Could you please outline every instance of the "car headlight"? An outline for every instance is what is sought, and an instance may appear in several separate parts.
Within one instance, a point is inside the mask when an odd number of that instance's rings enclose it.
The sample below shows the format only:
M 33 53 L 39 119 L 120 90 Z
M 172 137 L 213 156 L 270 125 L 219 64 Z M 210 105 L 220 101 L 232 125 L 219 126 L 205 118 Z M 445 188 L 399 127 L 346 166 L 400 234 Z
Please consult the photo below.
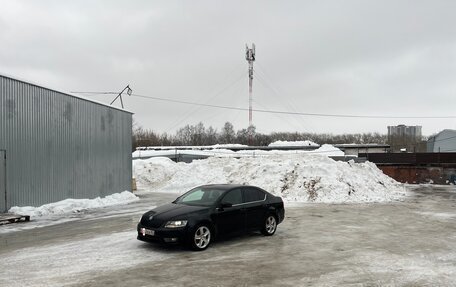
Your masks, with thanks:
M 179 220 L 175 221 L 169 221 L 165 224 L 165 228 L 174 228 L 185 227 L 187 223 L 187 220 Z

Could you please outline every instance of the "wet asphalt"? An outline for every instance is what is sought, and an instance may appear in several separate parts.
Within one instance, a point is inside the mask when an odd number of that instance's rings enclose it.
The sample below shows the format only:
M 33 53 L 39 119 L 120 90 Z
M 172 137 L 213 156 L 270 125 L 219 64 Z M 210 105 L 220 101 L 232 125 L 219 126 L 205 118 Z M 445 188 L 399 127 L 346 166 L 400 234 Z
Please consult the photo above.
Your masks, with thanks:
M 456 286 L 456 187 L 417 186 L 403 202 L 375 204 L 301 204 L 286 207 L 286 217 L 273 237 L 264 237 L 258 232 L 214 242 L 205 252 L 193 252 L 179 246 L 165 246 L 140 242 L 134 244 L 147 257 L 152 259 L 133 266 L 112 271 L 108 268 L 82 274 L 64 283 L 71 286 Z M 117 207 L 110 211 L 112 215 L 107 217 L 103 210 L 95 211 L 89 218 L 82 214 L 80 219 L 66 223 L 15 232 L 0 234 L 0 259 L 24 248 L 44 246 L 77 240 L 86 240 L 105 234 L 134 230 L 140 214 L 151 206 L 170 202 L 177 196 L 172 194 L 150 193 L 139 195 L 144 199 L 128 207 Z M 0 278 L 8 278 L 6 268 L 0 271 Z M 156 260 L 156 254 L 173 255 Z M 16 286 L 14 282 L 2 281 L 7 285 Z

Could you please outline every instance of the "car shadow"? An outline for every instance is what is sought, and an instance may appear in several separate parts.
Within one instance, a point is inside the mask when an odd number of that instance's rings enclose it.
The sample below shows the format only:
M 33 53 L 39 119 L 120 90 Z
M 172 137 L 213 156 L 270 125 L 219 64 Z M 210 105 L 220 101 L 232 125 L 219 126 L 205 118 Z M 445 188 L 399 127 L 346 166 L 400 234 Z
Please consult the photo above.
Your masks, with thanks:
M 138 247 L 146 251 L 150 251 L 169 254 L 170 253 L 181 253 L 186 251 L 190 252 L 194 252 L 186 244 L 180 243 L 175 243 L 149 242 L 144 242 L 138 241 L 139 245 Z M 226 244 L 235 244 L 266 237 L 258 231 L 250 231 L 252 232 L 237 233 L 223 236 L 212 241 L 210 248 L 212 248 Z
M 181 253 L 186 251 L 191 252 L 195 252 L 185 245 L 177 243 L 169 244 L 158 242 L 146 242 L 138 241 L 138 248 L 143 249 L 146 251 L 170 254 L 171 253 Z M 209 248 L 213 248 L 225 244 L 235 244 L 260 238 L 264 238 L 265 236 L 259 232 L 252 231 L 252 232 L 233 234 L 227 235 L 220 238 L 215 239 L 211 244 Z
M 145 251 L 150 251 L 169 254 L 170 253 L 180 253 L 189 249 L 183 244 L 168 244 L 157 242 L 146 242 L 138 241 L 138 247 L 139 249 L 143 249 Z
M 237 240 L 244 241 L 242 240 L 247 240 L 255 238 L 261 238 L 265 236 L 263 235 L 259 232 L 251 231 L 253 232 L 246 232 L 234 234 L 227 235 L 223 237 L 217 239 L 213 242 L 216 243 L 233 242 Z

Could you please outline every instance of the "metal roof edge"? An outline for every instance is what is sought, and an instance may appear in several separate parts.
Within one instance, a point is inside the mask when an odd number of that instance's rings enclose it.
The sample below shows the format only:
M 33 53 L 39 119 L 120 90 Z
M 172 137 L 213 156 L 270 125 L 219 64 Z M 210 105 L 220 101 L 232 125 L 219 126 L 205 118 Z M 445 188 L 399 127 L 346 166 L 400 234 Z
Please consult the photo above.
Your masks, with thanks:
M 66 92 L 59 90 L 47 87 L 43 85 L 33 82 L 20 78 L 0 72 L 0 77 L 2 77 L 17 81 L 23 83 L 35 86 L 41 88 L 56 92 L 62 94 L 72 97 L 76 98 L 104 106 L 124 112 L 132 114 L 134 114 L 134 113 L 128 110 L 116 107 L 97 101 L 80 96 L 69 92 Z
M 351 148 L 349 147 L 358 148 L 363 148 L 368 147 L 366 148 L 373 147 L 371 148 L 379 147 L 383 148 L 384 147 L 390 147 L 390 145 L 388 144 L 335 144 L 332 146 L 336 147 L 340 147 Z

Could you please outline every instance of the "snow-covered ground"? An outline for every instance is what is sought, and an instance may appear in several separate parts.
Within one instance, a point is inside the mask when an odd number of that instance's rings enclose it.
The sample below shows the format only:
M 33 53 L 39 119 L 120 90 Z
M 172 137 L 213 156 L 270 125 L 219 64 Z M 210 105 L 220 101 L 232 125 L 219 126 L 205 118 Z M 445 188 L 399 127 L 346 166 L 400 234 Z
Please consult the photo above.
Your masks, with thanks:
M 0 276 L 0 286 L 65 286 L 80 280 L 81 275 L 96 274 L 101 272 L 121 270 L 146 262 L 163 260 L 174 255 L 165 253 L 151 252 L 136 240 L 136 230 L 118 232 L 101 235 L 90 239 L 72 240 L 68 242 L 30 247 L 18 250 L 13 254 L 3 257 L 0 266 L 8 269 L 8 276 Z
M 161 193 L 148 193 L 142 199 L 123 206 L 118 205 L 102 208 L 98 218 L 86 219 L 91 214 L 83 212 L 85 218 L 75 222 L 0 235 L 0 286 L 183 286 L 192 285 L 215 286 L 275 286 L 279 285 L 294 286 L 453 286 L 456 272 L 456 232 L 453 227 L 454 218 L 455 190 L 453 186 L 438 187 L 422 185 L 415 197 L 407 197 L 405 201 L 397 203 L 365 205 L 353 204 L 334 205 L 328 204 L 307 204 L 303 207 L 292 207 L 287 209 L 287 216 L 273 237 L 264 237 L 257 233 L 216 242 L 204 252 L 188 252 L 179 247 L 166 247 L 150 244 L 136 240 L 135 226 L 140 214 L 158 203 L 169 202 L 171 194 Z M 16 225 L 28 226 L 33 222 Z M 118 213 L 130 208 L 130 212 Z M 202 265 L 205 273 L 201 275 Z
M 246 158 L 220 157 L 213 157 L 203 160 L 196 160 L 191 163 L 176 163 L 167 158 L 152 158 L 145 160 L 134 160 L 133 167 L 135 177 L 139 188 L 143 189 L 165 191 L 181 193 L 197 185 L 216 183 L 228 183 L 256 185 L 276 195 L 280 196 L 287 202 L 315 202 L 336 203 L 359 202 L 381 202 L 399 200 L 406 194 L 406 189 L 401 185 L 381 172 L 374 164 L 369 162 L 361 163 L 335 161 L 321 154 L 301 153 L 294 154 L 279 154 Z
M 10 208 L 9 212 L 22 215 L 30 215 L 30 221 L 23 224 L 9 224 L 1 226 L 0 230 L 0 234 L 20 231 L 60 224 L 73 221 L 84 220 L 93 220 L 101 217 L 106 218 L 120 216 L 127 214 L 137 213 L 146 210 L 150 205 L 146 207 L 142 204 L 129 205 L 132 203 L 139 201 L 139 197 L 125 190 L 124 192 L 112 194 L 103 198 L 87 199 L 68 199 L 57 202 L 51 203 L 36 207 L 29 206 L 19 207 L 17 206 Z

